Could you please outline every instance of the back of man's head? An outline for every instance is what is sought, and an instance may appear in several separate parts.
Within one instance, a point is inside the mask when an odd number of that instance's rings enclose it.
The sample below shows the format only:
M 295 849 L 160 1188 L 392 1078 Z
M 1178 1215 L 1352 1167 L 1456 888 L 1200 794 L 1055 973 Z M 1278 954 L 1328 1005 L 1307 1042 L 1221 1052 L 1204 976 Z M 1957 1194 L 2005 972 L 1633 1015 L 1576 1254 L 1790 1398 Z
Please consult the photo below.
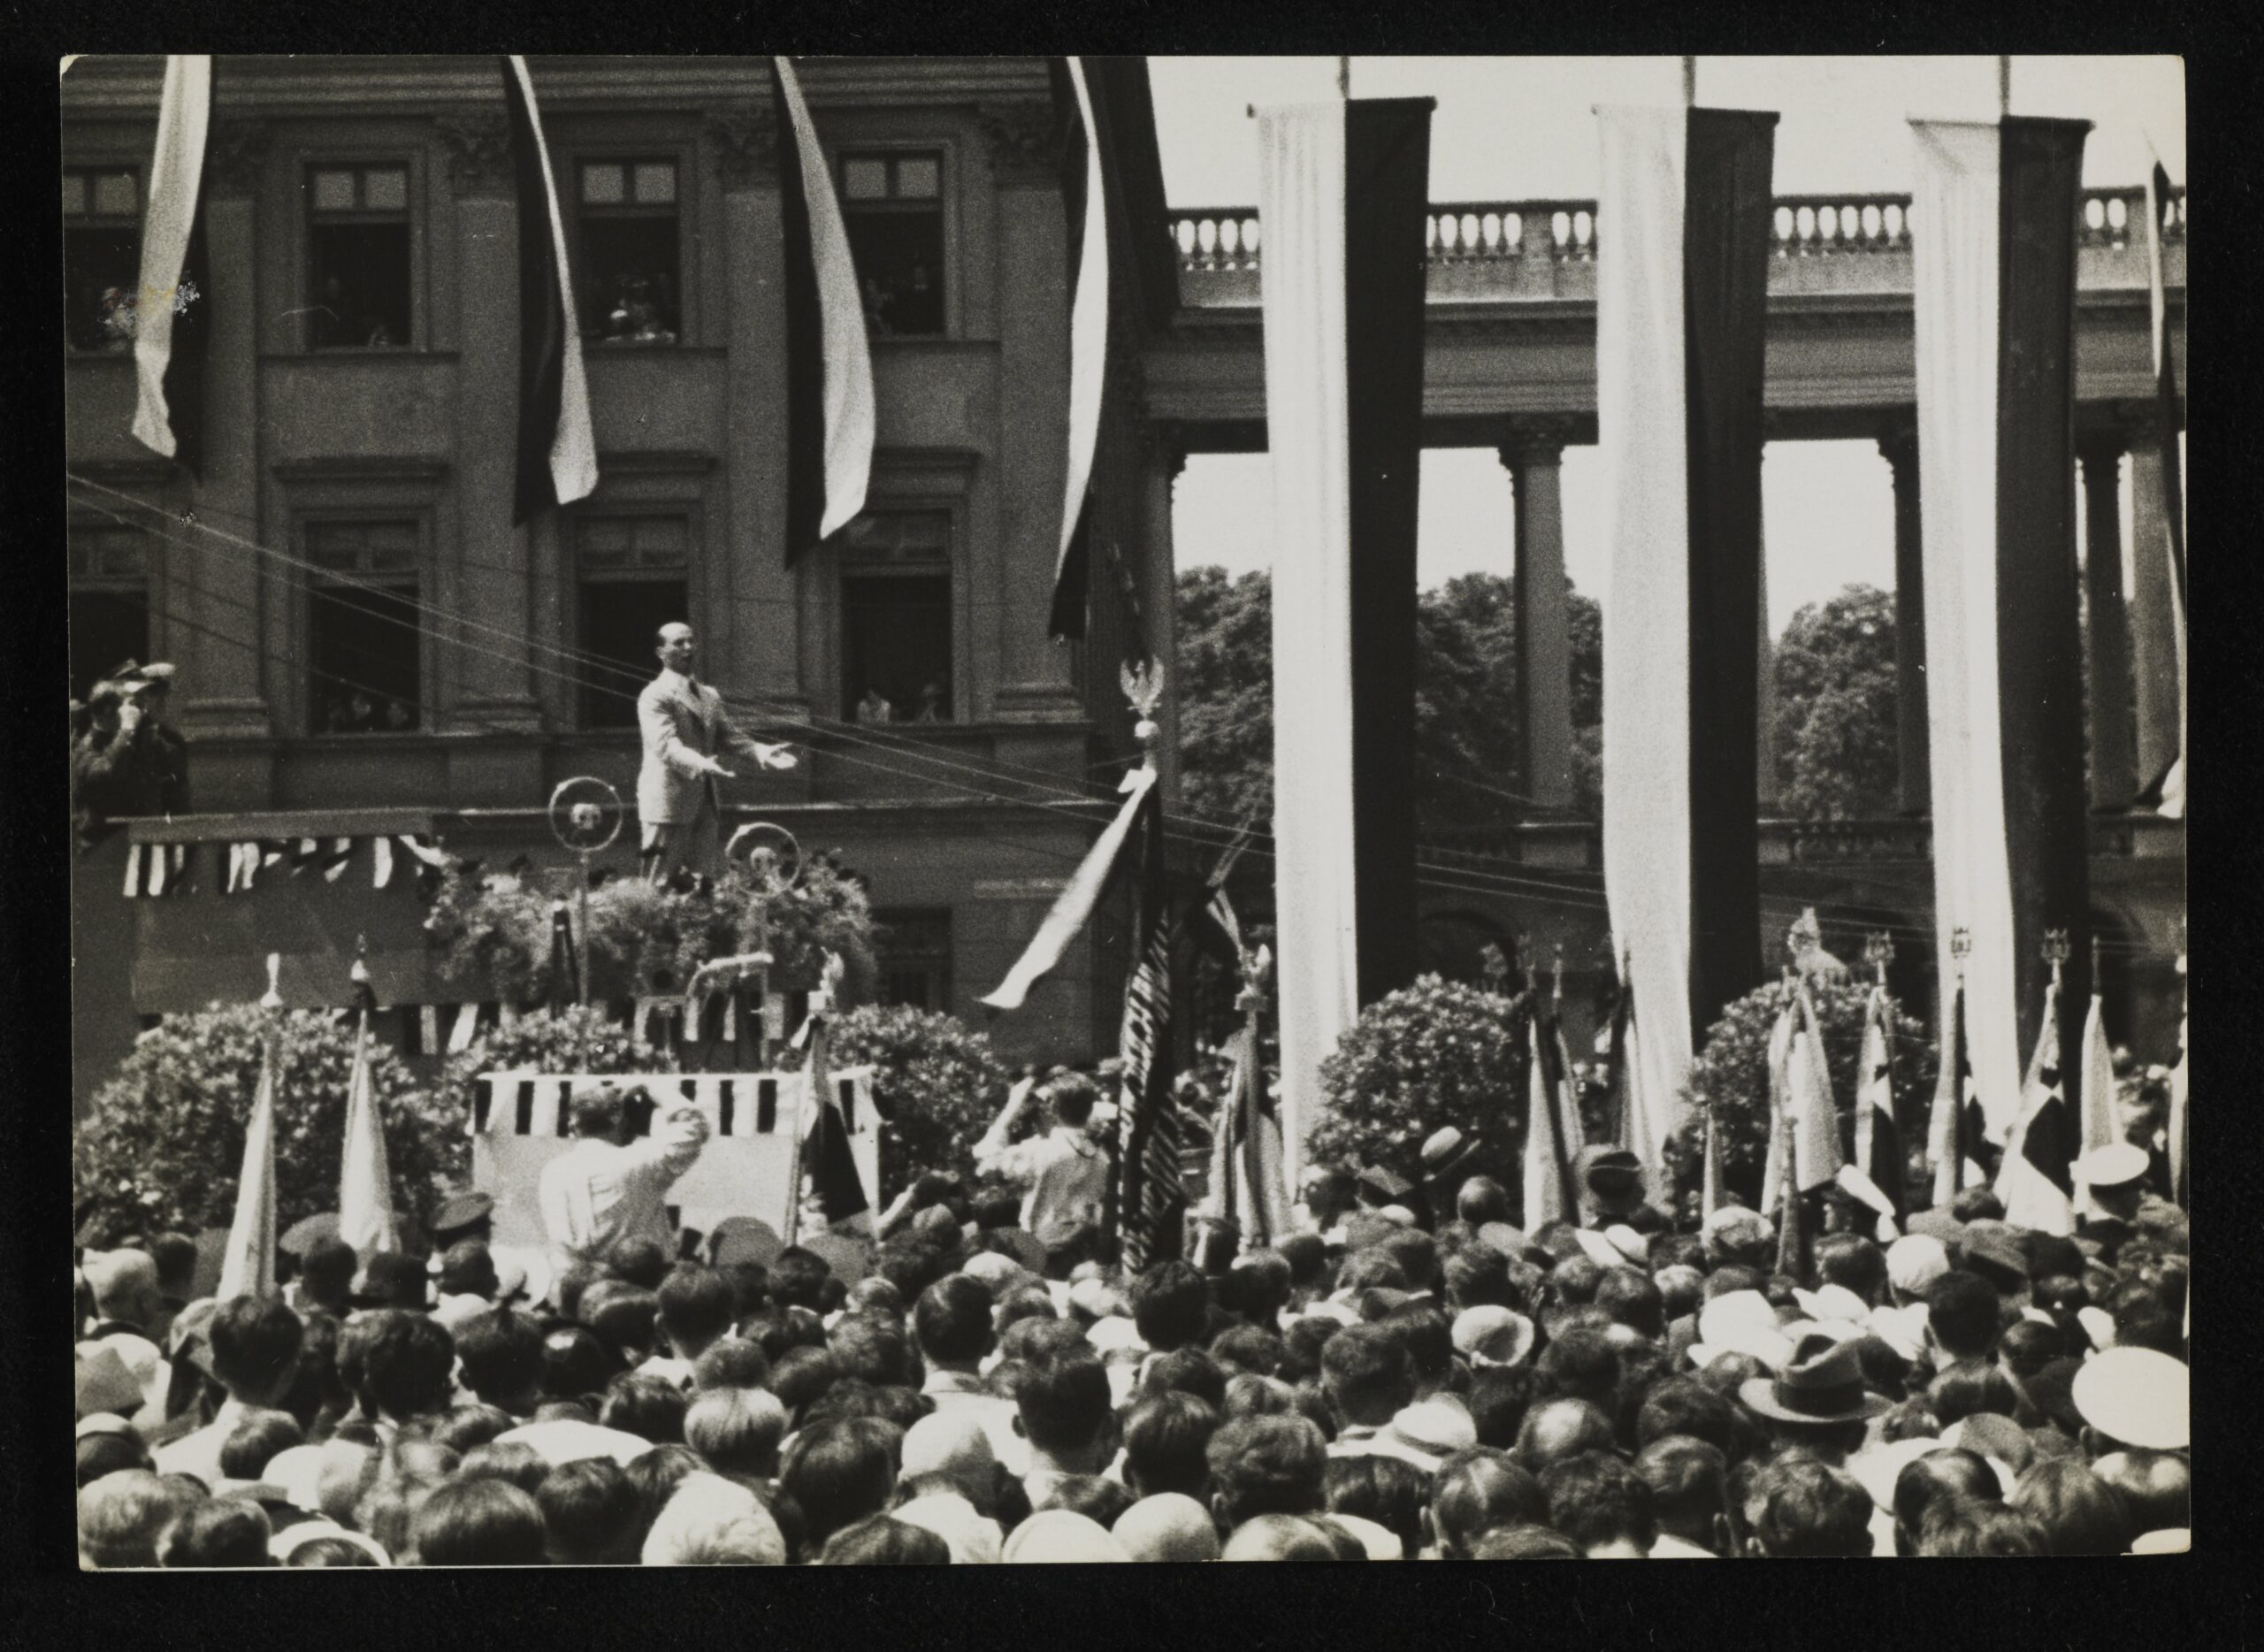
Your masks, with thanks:
M 2130 1449 L 2103 1455 L 2092 1464 L 2092 1472 L 2105 1483 L 2115 1488 L 2130 1505 L 2137 1528 L 2140 1533 L 2191 1526 L 2190 1465 L 2186 1459 L 2172 1452 Z
M 215 1376 L 234 1398 L 249 1403 L 264 1403 L 279 1393 L 293 1372 L 303 1336 L 303 1327 L 297 1315 L 278 1298 L 240 1296 L 220 1304 L 208 1328 Z
M 1432 1505 L 1434 1526 L 1442 1550 L 1449 1558 L 1468 1558 L 1470 1543 L 1486 1532 L 1518 1525 L 1547 1523 L 1549 1498 L 1539 1480 L 1511 1459 L 1506 1452 L 1482 1446 L 1455 1454 L 1442 1464 L 1435 1482 Z
M 1430 1290 L 1437 1281 L 1438 1250 L 1432 1236 L 1419 1228 L 1403 1228 L 1386 1236 L 1378 1246 L 1398 1262 L 1408 1281 L 1411 1290 Z
M 147 1326 L 160 1308 L 160 1292 L 157 1261 L 149 1252 L 137 1249 L 122 1249 L 103 1253 L 89 1253 L 83 1265 L 84 1274 L 92 1290 L 96 1312 L 101 1319 L 116 1321 L 139 1328 Z
M 349 1301 L 352 1282 L 359 1263 L 352 1246 L 340 1239 L 327 1236 L 310 1245 L 302 1266 L 302 1287 L 306 1298 L 333 1312 L 343 1312 Z
M 671 1264 L 665 1250 L 656 1240 L 641 1238 L 623 1238 L 613 1245 L 605 1257 L 605 1269 L 609 1276 L 646 1291 L 655 1290 L 669 1271 Z
M 1065 1126 L 1082 1129 L 1088 1123 L 1099 1099 L 1100 1091 L 1093 1079 L 1082 1074 L 1069 1073 L 1052 1079 L 1047 1086 L 1047 1098 L 1057 1119 Z
M 1550 1302 L 1553 1306 L 1563 1309 L 1592 1304 L 1605 1271 L 1595 1261 L 1584 1254 L 1567 1258 L 1556 1263 L 1548 1274 Z
M 1480 1444 L 1507 1452 L 1515 1446 L 1534 1397 L 1534 1377 L 1529 1366 L 1481 1369 L 1474 1376 L 1465 1400 Z
M 1610 1451 L 1616 1442 L 1610 1417 L 1595 1404 L 1579 1398 L 1556 1398 L 1532 1407 L 1526 1416 L 1513 1455 L 1521 1465 L 1535 1474 L 1543 1474 L 1550 1465 L 1589 1451 Z
M 1629 1267 L 1608 1269 L 1597 1289 L 1595 1303 L 1617 1324 L 1625 1326 L 1655 1340 L 1665 1335 L 1665 1312 L 1662 1291 L 1651 1277 Z
M 1953 1269 L 1935 1280 L 1925 1293 L 1928 1319 L 1934 1339 L 1955 1360 L 1985 1359 L 1993 1354 L 2000 1329 L 2000 1296 L 1994 1287 L 1978 1274 L 1967 1270 Z
M 898 1325 L 884 1319 L 866 1314 L 845 1313 L 828 1333 L 828 1343 L 846 1374 L 881 1386 L 902 1386 L 915 1380 L 916 1363 L 910 1340 Z
M 1873 1505 L 1862 1486 L 1842 1472 L 1797 1452 L 1786 1452 L 1763 1466 L 1755 1480 L 1748 1507 L 1754 1540 L 1770 1557 L 1865 1557 L 1874 1551 L 1870 1525 Z
M 2007 1503 L 2038 1520 L 2047 1531 L 2054 1556 L 2112 1556 L 2125 1554 L 2139 1532 L 2129 1502 L 2119 1490 L 2100 1479 L 2086 1464 L 2074 1457 L 2042 1457 L 2022 1472 Z
M 1208 1288 L 1202 1273 L 1185 1262 L 1170 1259 L 1150 1267 L 1132 1281 L 1129 1292 L 1134 1320 L 1143 1341 L 1153 1350 L 1163 1354 L 1203 1341 L 1208 1320 Z
M 1414 1397 L 1415 1381 L 1412 1365 L 1401 1339 L 1380 1325 L 1350 1326 L 1329 1339 L 1321 1352 L 1322 1386 L 1334 1412 L 1344 1425 L 1381 1426 Z
M 1221 1365 L 1200 1347 L 1186 1346 L 1151 1359 L 1139 1387 L 1142 1396 L 1180 1391 L 1198 1397 L 1215 1410 L 1222 1408 L 1228 1373 Z
M 2038 1519 L 1999 1503 L 1951 1498 L 1929 1506 L 1913 1553 L 1921 1558 L 2026 1557 L 2048 1556 L 2051 1552 L 2048 1533 Z
M 1230 1529 L 1259 1514 L 1310 1514 L 1323 1507 L 1327 1445 L 1318 1427 L 1303 1417 L 1255 1416 L 1233 1419 L 1220 1426 L 1212 1437 L 1206 1453 L 1213 1487 L 1213 1509 Z
M 1015 1397 L 1023 1433 L 1036 1449 L 1056 1457 L 1070 1457 L 1095 1447 L 1110 1419 L 1112 1398 L 1105 1369 L 1098 1358 L 1086 1349 L 1064 1349 L 1043 1353 L 1026 1365 L 1016 1381 Z
M 782 1251 L 771 1266 L 768 1283 L 769 1294 L 774 1303 L 815 1310 L 820 1309 L 826 1281 L 831 1271 L 823 1259 L 813 1252 L 796 1245 Z
M 1661 1528 L 1710 1549 L 1716 1548 L 1717 1521 L 1725 1512 L 1727 1464 L 1725 1453 L 1715 1444 L 1685 1434 L 1669 1434 L 1650 1440 L 1634 1459 L 1632 1469 L 1651 1489 L 1653 1509 Z
M 1511 1283 L 1506 1258 L 1491 1248 L 1480 1246 L 1458 1252 L 1442 1264 L 1442 1275 L 1448 1304 L 1457 1312 L 1478 1305 L 1499 1305 L 1522 1310 L 1526 1304 Z
M 1448 1381 L 1455 1355 L 1451 1322 L 1434 1300 L 1410 1300 L 1391 1311 L 1375 1324 L 1399 1341 L 1408 1356 L 1418 1388 L 1431 1389 Z
M 608 1140 L 616 1136 L 622 1125 L 624 1110 L 624 1097 L 616 1088 L 609 1085 L 580 1087 L 573 1093 L 570 1107 L 575 1136 Z
M 577 1564 L 634 1564 L 642 1503 L 635 1487 L 619 1465 L 610 1457 L 599 1457 L 569 1462 L 555 1467 L 533 1493 L 545 1526 L 547 1549 L 555 1563 Z
M 1658 1535 L 1649 1484 L 1608 1450 L 1591 1450 L 1553 1463 L 1540 1477 L 1549 1500 L 1550 1526 L 1580 1544 L 1589 1556 L 1617 1555 L 1627 1557 L 1645 1556 Z
M 2018 1407 L 2019 1396 L 2010 1379 L 1996 1365 L 1962 1360 L 1949 1366 L 1935 1378 L 1927 1391 L 1928 1405 L 1945 1429 L 1976 1414 L 1992 1413 L 2011 1419 Z
M 77 1501 L 80 1556 L 84 1566 L 99 1570 L 155 1567 L 158 1563 L 157 1539 L 176 1518 L 200 1501 L 187 1488 L 142 1469 L 126 1469 L 103 1476 L 79 1491 Z
M 804 1517 L 806 1541 L 818 1548 L 838 1529 L 886 1509 L 895 1484 L 895 1465 L 903 1431 L 877 1419 L 856 1418 L 821 1423 L 799 1432 L 786 1453 L 779 1479 L 780 1488 L 793 1498 Z
M 401 1422 L 447 1410 L 455 1358 L 454 1341 L 445 1327 L 421 1312 L 391 1310 L 371 1316 L 376 1321 L 363 1353 L 363 1391 L 380 1415 Z
M 1727 1397 L 1692 1377 L 1675 1377 L 1658 1383 L 1647 1394 L 1637 1418 L 1635 1437 L 1640 1447 L 1672 1436 L 1685 1436 L 1709 1443 L 1732 1460 L 1740 1454 L 1742 1443 L 1732 1403 Z
M 1777 1243 L 1772 1225 L 1757 1212 L 1740 1209 L 1732 1213 L 1724 1213 L 1708 1227 L 1702 1237 L 1709 1273 L 1733 1266 L 1765 1272 L 1771 1264 Z
M 1299 1234 L 1289 1235 L 1279 1241 L 1276 1247 L 1289 1263 L 1293 1285 L 1299 1288 L 1312 1288 L 1319 1282 L 1327 1269 L 1327 1245 L 1319 1234 Z
M 450 1295 L 495 1296 L 499 1288 L 499 1277 L 489 1247 L 484 1239 L 466 1238 L 449 1246 L 441 1259 L 438 1282 L 440 1292 Z
M 1998 1499 L 2001 1489 L 1989 1464 L 1980 1454 L 1961 1447 L 1929 1451 L 1905 1465 L 1898 1475 L 1892 1495 L 1892 1509 L 1898 1533 L 1898 1551 L 1914 1553 L 1929 1508 L 1947 1500 L 1985 1501 Z
M 2002 1203 L 1989 1185 L 1980 1185 L 1963 1189 L 1953 1197 L 1950 1205 L 1951 1213 L 1958 1222 L 1969 1224 L 1977 1220 L 2001 1220 L 2006 1213 Z
M 269 1549 L 273 1530 L 268 1515 L 258 1503 L 246 1497 L 214 1498 L 192 1506 L 166 1530 L 160 1541 L 160 1560 L 167 1569 L 235 1569 L 269 1566 L 273 1564 Z
M 1508 1222 L 1511 1208 L 1507 1189 L 1497 1180 L 1489 1176 L 1475 1176 L 1464 1181 L 1457 1197 L 1455 1212 L 1460 1220 L 1477 1227 L 1491 1222 Z
M 540 1388 L 543 1373 L 544 1334 L 539 1324 L 528 1315 L 509 1311 L 478 1314 L 459 1327 L 454 1337 L 463 1383 L 486 1403 L 507 1407 L 530 1403 Z
M 1820 1284 L 1839 1284 L 1873 1306 L 1886 1299 L 1887 1271 L 1885 1252 L 1874 1241 L 1860 1234 L 1844 1233 L 1826 1236 L 1817 1242 L 1814 1257 Z
M 968 1365 L 980 1361 L 994 1346 L 992 1296 L 987 1286 L 964 1274 L 952 1274 L 934 1282 L 919 1295 L 912 1317 L 913 1329 L 922 1356 L 932 1365 Z
M 1608 1337 L 1597 1331 L 1574 1329 L 1564 1332 L 1543 1350 L 1536 1363 L 1536 1378 L 1542 1393 L 1550 1397 L 1582 1399 L 1603 1408 L 1610 1407 L 1621 1376 L 1618 1352 Z
M 736 1315 L 736 1298 L 730 1281 L 715 1268 L 692 1261 L 680 1261 L 662 1281 L 656 1293 L 658 1319 L 662 1332 L 679 1358 L 694 1359 L 732 1328 Z
M 193 1281 L 199 1256 L 195 1239 L 187 1234 L 170 1231 L 157 1235 L 149 1248 L 155 1262 L 161 1293 L 174 1299 L 185 1299 Z
M 721 1388 L 697 1394 L 683 1418 L 684 1441 L 719 1472 L 769 1479 L 776 1474 L 778 1449 L 788 1421 L 784 1407 L 773 1394 L 758 1388 Z
M 1220 1425 L 1219 1411 L 1204 1399 L 1186 1391 L 1173 1390 L 1154 1394 L 1137 1402 L 1126 1415 L 1123 1434 L 1125 1480 L 1140 1497 L 1175 1491 L 1202 1500 L 1209 1485 L 1208 1445 Z

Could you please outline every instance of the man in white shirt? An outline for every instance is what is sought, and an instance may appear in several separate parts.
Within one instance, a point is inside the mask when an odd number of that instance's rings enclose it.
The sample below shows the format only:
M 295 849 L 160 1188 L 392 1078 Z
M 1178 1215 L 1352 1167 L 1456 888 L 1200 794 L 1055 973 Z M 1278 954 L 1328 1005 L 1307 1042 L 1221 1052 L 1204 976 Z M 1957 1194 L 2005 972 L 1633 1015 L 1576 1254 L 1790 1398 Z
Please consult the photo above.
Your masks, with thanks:
M 635 1138 L 625 1130 L 626 1098 L 616 1086 L 600 1081 L 577 1085 L 570 1098 L 574 1130 L 580 1141 L 544 1167 L 539 1185 L 539 1204 L 550 1243 L 554 1270 L 561 1275 L 576 1266 L 597 1266 L 614 1245 L 625 1239 L 649 1238 L 673 1253 L 676 1240 L 665 1211 L 666 1191 L 695 1163 L 710 1134 L 706 1118 L 687 1100 L 655 1119 L 649 1136 Z
M 1101 1221 L 1109 1161 L 1092 1128 L 1099 1092 L 1090 1078 L 1068 1072 L 1053 1078 L 1043 1092 L 1056 1121 L 1051 1130 L 1011 1145 L 1007 1138 L 1039 1092 L 1033 1077 L 1017 1080 L 999 1116 L 973 1151 L 978 1170 L 1025 1189 L 1020 1224 L 1048 1249 L 1049 1277 L 1066 1277 L 1067 1266 L 1057 1266 L 1057 1255 L 1085 1228 Z

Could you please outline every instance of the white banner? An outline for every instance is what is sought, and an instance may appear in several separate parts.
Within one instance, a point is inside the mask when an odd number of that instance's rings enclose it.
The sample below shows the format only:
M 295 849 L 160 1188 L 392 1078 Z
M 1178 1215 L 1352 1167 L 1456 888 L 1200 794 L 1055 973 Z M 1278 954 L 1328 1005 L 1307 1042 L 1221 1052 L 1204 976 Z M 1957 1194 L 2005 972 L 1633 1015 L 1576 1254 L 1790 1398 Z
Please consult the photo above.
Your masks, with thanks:
M 1260 215 L 1266 240 L 1261 272 L 1268 440 L 1274 501 L 1274 808 L 1284 1172 L 1292 1189 L 1302 1174 L 1305 1137 L 1320 1100 L 1319 1067 L 1358 1015 L 1353 792 L 1349 417 L 1347 401 L 1345 106 L 1336 102 L 1258 111 Z

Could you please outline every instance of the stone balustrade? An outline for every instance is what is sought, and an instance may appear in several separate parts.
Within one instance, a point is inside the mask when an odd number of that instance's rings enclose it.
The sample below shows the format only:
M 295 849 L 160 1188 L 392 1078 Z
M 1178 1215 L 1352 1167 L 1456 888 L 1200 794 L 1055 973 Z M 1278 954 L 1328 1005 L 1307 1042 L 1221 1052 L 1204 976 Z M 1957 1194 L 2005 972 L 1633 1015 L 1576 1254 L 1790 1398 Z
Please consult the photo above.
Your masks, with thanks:
M 1584 295 L 1601 229 L 1593 200 L 1532 200 L 1514 202 L 1436 203 L 1426 217 L 1426 249 L 1432 302 Z M 1771 224 L 1773 257 L 1786 265 L 1828 259 L 1840 264 L 1826 284 L 1908 287 L 1911 236 L 1924 231 L 1907 194 L 1778 196 Z M 1178 255 L 1182 300 L 1193 305 L 1231 305 L 1257 302 L 1263 230 L 1255 208 L 1180 210 L 1170 214 L 1166 227 Z M 2078 247 L 2095 256 L 2081 271 L 2085 286 L 2144 285 L 2145 192 L 2142 187 L 2085 190 L 2078 216 Z M 2172 284 L 2182 286 L 2187 198 L 2180 189 L 2162 203 L 2162 240 L 2170 257 Z M 1817 277 L 1786 272 L 1771 284 L 1804 291 L 1817 285 Z

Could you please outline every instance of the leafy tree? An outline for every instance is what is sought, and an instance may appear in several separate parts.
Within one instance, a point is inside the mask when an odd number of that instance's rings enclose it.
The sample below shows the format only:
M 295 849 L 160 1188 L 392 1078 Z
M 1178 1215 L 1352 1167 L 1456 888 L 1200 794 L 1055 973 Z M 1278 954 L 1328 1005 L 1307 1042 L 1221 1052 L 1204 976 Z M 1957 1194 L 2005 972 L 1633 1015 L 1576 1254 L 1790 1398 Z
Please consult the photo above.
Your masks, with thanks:
M 838 1068 L 872 1065 L 875 1108 L 883 1114 L 880 1165 L 883 1198 L 891 1201 L 920 1174 L 934 1170 L 973 1175 L 972 1149 L 1003 1105 L 1010 1075 L 984 1034 L 955 1018 L 906 1006 L 863 1006 L 842 1015 L 832 1028 L 831 1060 Z
M 1422 594 L 1418 614 L 1417 804 L 1420 830 L 1492 825 L 1518 812 L 1517 664 L 1514 582 L 1502 576 L 1474 572 Z M 1182 571 L 1178 586 L 1182 782 L 1189 811 L 1214 820 L 1238 821 L 1253 812 L 1267 822 L 1272 807 L 1271 574 L 1260 570 L 1231 580 L 1220 568 L 1200 567 Z M 1569 607 L 1576 798 L 1593 814 L 1601 774 L 1594 757 L 1601 714 L 1601 624 L 1596 603 L 1574 593 Z
M 1892 594 L 1856 583 L 1824 603 L 1806 605 L 1796 614 L 1775 649 L 1776 738 L 1780 803 L 1786 815 L 1801 819 L 1839 820 L 1893 814 L 1898 807 L 1899 767 L 1895 618 Z
M 1327 1103 L 1307 1143 L 1310 1160 L 1356 1167 L 1380 1162 L 1413 1178 L 1419 1165 L 1419 1145 L 1431 1132 L 1449 1123 L 1475 1135 L 1481 1149 L 1465 1174 L 1488 1174 L 1516 1185 L 1525 1103 L 1526 1046 L 1519 1001 L 1430 974 L 1366 1006 L 1322 1066 L 1321 1081 Z
M 319 1011 L 269 1012 L 254 1004 L 214 1005 L 203 1012 L 169 1017 L 141 1036 L 114 1076 L 97 1091 L 87 1120 L 73 1135 L 73 1202 L 88 1243 L 100 1248 L 130 1235 L 228 1226 L 233 1217 L 247 1127 L 261 1068 L 263 1035 L 273 1013 L 280 1043 L 275 1117 L 279 1229 L 338 1206 L 347 1090 L 356 1033 L 354 1026 Z M 372 1041 L 371 1075 L 386 1141 L 394 1207 L 404 1217 L 422 1217 L 440 1189 L 469 1169 L 463 1116 L 424 1091 L 394 1052 Z
M 1692 1108 L 1689 1119 L 1668 1143 L 1667 1154 L 1678 1190 L 1688 1191 L 1701 1185 L 1706 1117 L 1710 1113 L 1717 1122 L 1725 1186 L 1748 1202 L 1758 1205 L 1770 1130 L 1771 1101 L 1768 1062 L 1769 1036 L 1793 990 L 1778 981 L 1764 985 L 1730 1004 L 1709 1030 L 1690 1071 L 1685 1095 Z M 1870 985 L 1851 978 L 1810 978 L 1809 996 L 1821 1025 L 1835 1105 L 1840 1115 L 1843 1150 L 1851 1151 L 1861 1044 Z M 1923 1143 L 1936 1069 L 1936 1053 L 1923 1023 L 1898 1009 L 1898 1051 L 1895 1092 L 1896 1118 L 1906 1151 Z

